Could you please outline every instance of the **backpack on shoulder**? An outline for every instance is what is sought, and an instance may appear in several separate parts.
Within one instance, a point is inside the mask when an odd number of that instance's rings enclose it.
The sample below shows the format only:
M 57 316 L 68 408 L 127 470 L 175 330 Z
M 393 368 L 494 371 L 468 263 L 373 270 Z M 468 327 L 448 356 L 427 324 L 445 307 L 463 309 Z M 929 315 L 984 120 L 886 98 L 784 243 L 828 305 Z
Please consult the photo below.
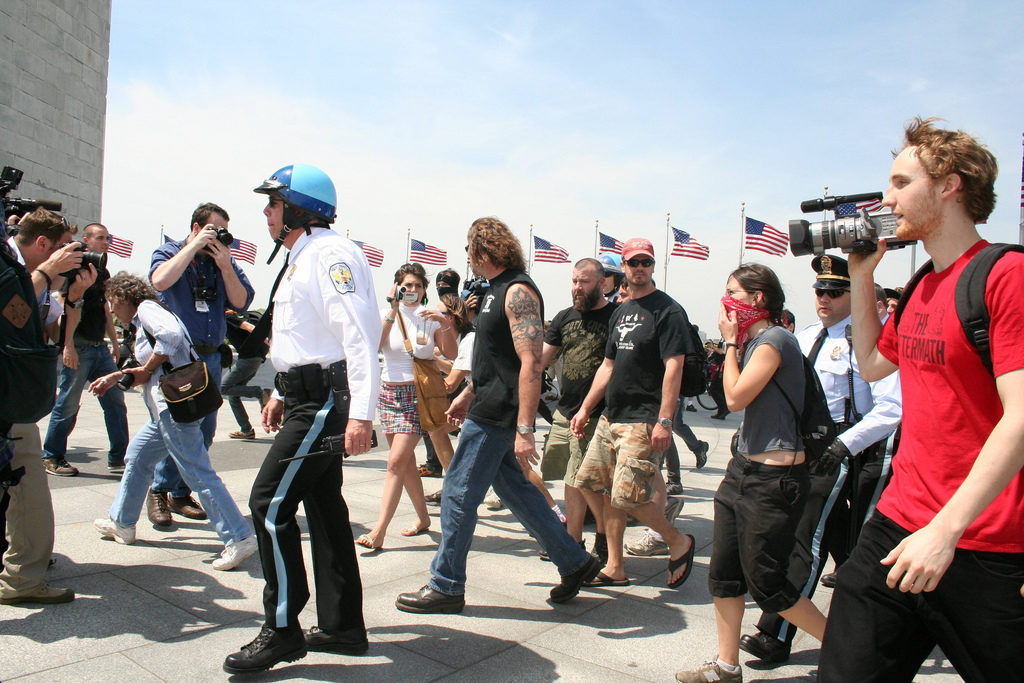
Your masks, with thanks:
M 35 423 L 51 411 L 55 402 L 58 372 L 56 362 L 61 350 L 57 347 L 45 343 L 42 324 L 30 275 L 26 270 L 6 248 L 0 247 L 0 422 L 12 424 Z
M 696 354 L 685 354 L 683 372 L 680 388 L 680 396 L 684 398 L 698 396 L 707 390 L 707 358 L 697 329 L 693 324 L 689 324 L 688 330 L 692 345 L 696 350 Z
M 992 364 L 989 331 L 991 319 L 985 300 L 985 295 L 988 277 L 994 264 L 1008 252 L 1024 252 L 1024 246 L 1015 244 L 996 243 L 986 246 L 974 255 L 962 272 L 956 284 L 954 298 L 958 317 L 968 341 L 977 351 L 984 366 L 990 374 L 994 374 Z M 934 270 L 934 264 L 929 259 L 914 275 L 905 287 L 899 302 L 894 312 L 894 328 L 898 329 L 901 316 L 911 295 L 923 277 Z
M 824 392 L 817 373 L 807 358 L 801 354 L 805 383 L 803 403 L 803 410 L 798 411 L 794 403 L 778 383 L 773 376 L 771 380 L 778 388 L 796 416 L 798 432 L 803 440 L 807 463 L 815 461 L 823 454 L 834 441 L 838 433 L 838 427 L 832 419 Z

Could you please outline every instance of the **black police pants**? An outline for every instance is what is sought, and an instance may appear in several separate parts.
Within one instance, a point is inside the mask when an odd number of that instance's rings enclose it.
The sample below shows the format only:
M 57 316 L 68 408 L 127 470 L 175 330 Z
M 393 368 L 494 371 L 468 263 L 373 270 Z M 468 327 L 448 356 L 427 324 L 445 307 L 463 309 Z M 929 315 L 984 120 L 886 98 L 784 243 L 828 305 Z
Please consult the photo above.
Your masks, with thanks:
M 848 562 L 840 568 L 821 650 L 818 672 L 821 682 L 910 682 L 937 644 L 965 681 L 1024 681 L 1024 670 L 1019 663 L 1024 647 L 1024 600 L 1019 593 L 1024 580 L 1024 553 L 996 553 L 956 549 L 952 563 L 934 591 L 916 594 L 888 588 L 885 582 L 890 568 L 879 562 L 910 533 L 877 512 L 863 527 L 860 539 Z
M 319 627 L 330 632 L 365 629 L 362 611 L 362 589 L 347 506 L 341 496 L 342 462 L 338 456 L 316 456 L 288 461 L 284 459 L 319 450 L 322 437 L 343 434 L 348 418 L 333 411 L 333 396 L 322 400 L 301 402 L 286 396 L 283 423 L 254 482 L 249 503 L 258 542 L 265 581 L 264 606 L 267 626 L 277 629 L 296 628 L 299 624 L 298 617 L 309 597 L 296 514 L 299 502 L 303 503 L 310 535 Z

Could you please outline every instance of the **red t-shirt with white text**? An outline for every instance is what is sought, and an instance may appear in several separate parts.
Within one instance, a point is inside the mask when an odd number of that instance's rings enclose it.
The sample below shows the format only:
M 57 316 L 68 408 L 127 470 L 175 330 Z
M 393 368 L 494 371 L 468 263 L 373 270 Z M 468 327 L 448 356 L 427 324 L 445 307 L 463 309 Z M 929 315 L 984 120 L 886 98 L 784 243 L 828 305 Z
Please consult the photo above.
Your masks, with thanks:
M 893 315 L 887 320 L 877 344 L 880 353 L 899 366 L 903 398 L 903 432 L 898 452 L 893 461 L 893 477 L 878 503 L 877 510 L 911 532 L 926 526 L 964 481 L 995 424 L 1002 418 L 1003 409 L 993 378 L 984 367 L 974 347 L 969 344 L 957 316 L 954 297 L 957 280 L 971 257 L 989 243 L 982 240 L 941 273 L 930 273 L 921 280 L 902 314 L 897 338 Z M 990 273 L 985 298 L 991 316 L 990 337 L 995 377 L 1024 367 L 1024 253 L 1009 252 L 997 262 Z M 1018 472 L 1011 482 L 969 526 L 957 545 L 962 549 L 996 552 L 1024 552 L 1024 473 Z

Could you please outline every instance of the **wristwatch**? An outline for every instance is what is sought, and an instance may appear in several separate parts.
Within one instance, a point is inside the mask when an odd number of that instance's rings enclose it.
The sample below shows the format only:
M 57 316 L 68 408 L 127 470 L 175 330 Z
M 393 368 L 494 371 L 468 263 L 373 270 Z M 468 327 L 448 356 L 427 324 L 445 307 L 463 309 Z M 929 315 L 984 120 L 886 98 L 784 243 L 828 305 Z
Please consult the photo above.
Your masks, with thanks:
M 65 307 L 68 308 L 77 310 L 82 308 L 84 300 L 81 298 L 73 302 L 68 299 L 65 300 Z
M 669 418 L 658 418 L 657 423 L 662 426 L 667 430 L 671 431 L 673 426 L 673 421 Z
M 516 429 L 517 433 L 524 435 L 531 434 L 535 432 L 534 426 L 530 425 L 517 425 Z

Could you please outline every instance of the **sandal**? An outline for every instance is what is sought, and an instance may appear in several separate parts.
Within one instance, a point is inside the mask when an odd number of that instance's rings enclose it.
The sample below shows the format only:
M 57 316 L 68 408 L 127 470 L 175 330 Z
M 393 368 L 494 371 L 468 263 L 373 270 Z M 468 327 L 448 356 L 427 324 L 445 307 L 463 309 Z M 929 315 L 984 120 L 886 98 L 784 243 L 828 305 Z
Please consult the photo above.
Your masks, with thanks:
M 355 544 L 359 545 L 363 547 L 368 548 L 374 551 L 378 551 L 383 549 L 383 545 L 378 546 L 374 544 L 373 540 L 369 534 L 362 534 L 355 540 Z
M 695 539 L 691 534 L 686 535 L 690 540 L 690 549 L 679 558 L 672 559 L 670 558 L 668 567 L 669 577 L 686 563 L 686 569 L 677 579 L 673 580 L 669 579 L 667 586 L 670 588 L 676 588 L 682 585 L 686 581 L 690 574 L 693 567 L 693 562 L 695 551 Z
M 584 581 L 582 585 L 589 587 L 614 587 L 629 586 L 631 583 L 631 579 L 627 577 L 620 579 L 616 579 L 608 576 L 601 571 L 594 578 L 589 581 Z
M 410 537 L 419 535 L 425 533 L 429 531 L 429 522 L 428 525 L 424 527 L 415 526 L 404 529 L 400 532 L 402 536 L 406 537 Z

